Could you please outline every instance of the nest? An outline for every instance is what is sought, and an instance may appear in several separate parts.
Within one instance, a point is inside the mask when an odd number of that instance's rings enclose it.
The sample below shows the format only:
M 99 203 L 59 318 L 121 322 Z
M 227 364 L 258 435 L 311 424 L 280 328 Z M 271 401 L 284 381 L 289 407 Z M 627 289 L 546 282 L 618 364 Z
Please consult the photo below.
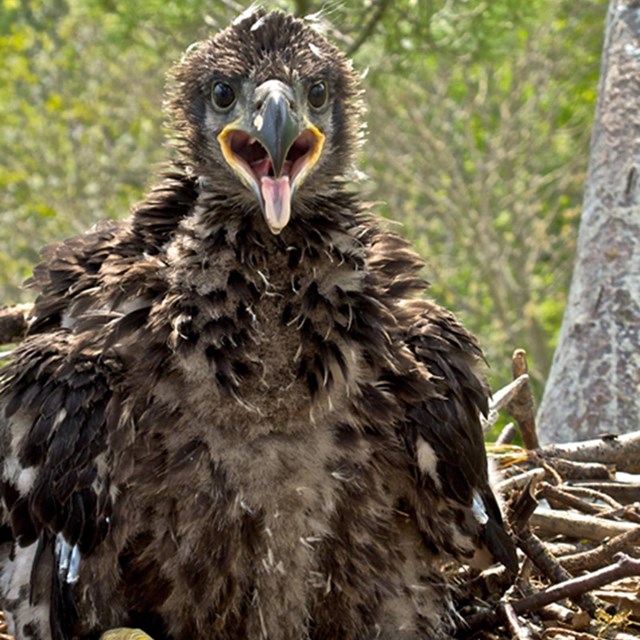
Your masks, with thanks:
M 606 434 L 597 440 L 539 447 L 535 429 L 534 404 L 526 370 L 525 353 L 519 349 L 514 355 L 514 382 L 495 394 L 487 428 L 491 427 L 499 410 L 505 410 L 516 419 L 524 442 L 523 447 L 507 444 L 517 431 L 513 425 L 507 425 L 496 444 L 489 446 L 490 455 L 504 479 L 496 486 L 508 506 L 506 515 L 519 550 L 520 568 L 515 580 L 501 567 L 476 574 L 458 569 L 453 578 L 458 586 L 457 604 L 460 617 L 457 634 L 459 638 L 514 638 L 518 640 L 595 640 L 599 638 L 626 640 L 640 637 L 640 486 L 640 446 L 640 431 L 620 436 Z

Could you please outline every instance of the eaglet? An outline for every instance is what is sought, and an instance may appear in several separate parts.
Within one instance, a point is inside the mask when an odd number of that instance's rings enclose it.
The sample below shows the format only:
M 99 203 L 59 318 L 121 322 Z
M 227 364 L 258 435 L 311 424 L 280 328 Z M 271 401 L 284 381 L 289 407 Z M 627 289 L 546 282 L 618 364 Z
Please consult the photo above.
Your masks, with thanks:
M 454 629 L 450 590 L 438 565 L 444 557 L 481 567 L 498 560 L 513 570 L 517 560 L 489 482 L 479 417 L 488 407 L 479 345 L 450 312 L 423 298 L 422 262 L 403 238 L 386 230 L 360 200 L 348 177 L 360 137 L 360 87 L 350 62 L 305 20 L 257 9 L 241 16 L 228 29 L 190 48 L 169 76 L 167 107 L 175 153 L 170 168 L 127 220 L 102 224 L 84 234 L 48 248 L 31 281 L 38 291 L 28 334 L 2 372 L 0 427 L 1 492 L 3 505 L 0 590 L 17 640 L 91 640 L 116 627 L 140 628 L 157 640 L 343 640 L 447 638 Z

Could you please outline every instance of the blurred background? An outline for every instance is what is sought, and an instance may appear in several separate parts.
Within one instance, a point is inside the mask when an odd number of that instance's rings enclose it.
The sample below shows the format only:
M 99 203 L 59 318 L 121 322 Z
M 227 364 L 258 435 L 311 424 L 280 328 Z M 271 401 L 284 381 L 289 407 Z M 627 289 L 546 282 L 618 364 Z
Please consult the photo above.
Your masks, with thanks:
M 359 162 L 367 177 L 360 188 L 381 214 L 395 221 L 427 261 L 432 297 L 452 309 L 479 338 L 491 365 L 490 376 L 495 387 L 510 381 L 510 356 L 515 347 L 525 347 L 538 395 L 549 370 L 571 275 L 594 110 L 607 2 L 603 0 L 454 0 L 282 1 L 264 4 L 305 15 L 319 11 L 331 25 L 328 35 L 353 57 L 366 89 L 368 138 Z M 22 287 L 45 244 L 82 231 L 98 220 L 126 216 L 131 206 L 142 197 L 168 153 L 163 144 L 162 98 L 165 72 L 189 44 L 219 30 L 251 3 L 234 1 L 168 0 L 0 0 L 0 305 L 28 301 L 32 294 Z

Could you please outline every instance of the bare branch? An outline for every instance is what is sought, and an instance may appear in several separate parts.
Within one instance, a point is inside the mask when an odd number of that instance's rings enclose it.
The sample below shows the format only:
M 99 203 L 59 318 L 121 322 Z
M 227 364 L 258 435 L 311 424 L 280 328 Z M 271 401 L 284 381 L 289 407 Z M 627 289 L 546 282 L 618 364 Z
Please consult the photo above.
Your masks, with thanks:
M 560 487 L 556 487 L 547 483 L 541 483 L 540 488 L 542 497 L 546 498 L 551 504 L 558 503 L 566 507 L 574 508 L 581 512 L 594 515 L 601 513 L 602 509 L 594 504 L 571 494 L 565 491 Z
M 512 636 L 515 640 L 532 640 L 533 637 L 528 628 L 522 626 L 511 604 L 507 602 L 502 602 L 500 605 L 500 609 L 507 623 L 508 628 L 511 632 Z
M 348 50 L 348 56 L 353 56 L 364 43 L 373 33 L 378 24 L 382 18 L 391 1 L 387 0 L 378 0 L 375 9 L 368 22 L 363 27 L 360 33 Z
M 572 578 L 571 574 L 565 569 L 561 565 L 547 549 L 543 542 L 534 534 L 529 529 L 525 529 L 518 533 L 518 543 L 520 547 L 541 572 L 553 583 L 562 583 Z M 562 596 L 571 598 L 578 606 L 588 612 L 591 616 L 595 616 L 597 606 L 593 599 L 586 593 L 587 590 L 570 595 Z M 551 600 L 541 605 L 548 604 L 556 600 Z
M 601 518 L 575 513 L 560 512 L 539 507 L 531 517 L 531 525 L 546 535 L 564 535 L 569 537 L 599 541 L 634 530 L 640 529 L 640 525 L 624 522 L 618 522 Z
M 623 506 L 604 492 L 581 486 L 575 486 L 571 484 L 563 484 L 563 489 L 567 492 L 589 498 L 606 503 L 611 507 L 617 509 Z
M 516 429 L 514 423 L 510 422 L 504 427 L 495 442 L 496 446 L 504 445 L 508 444 L 512 442 L 516 435 Z
M 574 489 L 581 488 L 590 489 L 609 496 L 618 502 L 624 504 L 628 504 L 640 501 L 640 484 L 616 482 L 579 482 L 572 485 Z
M 514 379 L 518 380 L 526 375 L 526 381 L 521 391 L 510 400 L 505 407 L 507 412 L 517 421 L 522 437 L 525 448 L 531 450 L 540 448 L 536 429 L 535 416 L 536 407 L 528 375 L 528 367 L 526 357 L 526 351 L 522 349 L 518 349 L 514 351 L 512 358 L 512 368 Z
M 564 479 L 579 479 L 583 480 L 590 479 L 599 479 L 608 480 L 612 479 L 612 474 L 610 470 L 606 465 L 596 462 L 577 462 L 560 458 L 553 459 L 547 458 L 548 461 L 560 475 Z
M 525 387 L 529 381 L 528 375 L 524 374 L 494 393 L 490 401 L 489 408 L 489 413 L 486 419 L 482 419 L 483 423 L 483 430 L 485 433 L 491 429 L 498 419 L 498 412 L 509 404 Z
M 516 475 L 498 483 L 496 488 L 503 494 L 509 494 L 516 489 L 523 488 L 530 482 L 534 485 L 545 477 L 546 473 L 544 469 L 540 468 L 535 468 L 520 474 Z
M 573 598 L 623 578 L 640 575 L 640 561 L 625 555 L 621 553 L 617 562 L 586 575 L 577 577 L 552 586 L 545 590 L 519 600 L 513 603 L 513 608 L 517 615 L 535 611 L 550 603 L 567 598 Z
M 572 629 L 568 629 L 564 627 L 550 627 L 544 630 L 542 637 L 543 639 L 570 638 L 574 640 L 598 640 L 598 636 L 585 632 Z
M 635 431 L 628 434 L 559 445 L 548 445 L 536 450 L 539 455 L 550 457 L 556 457 L 581 462 L 597 462 L 615 465 L 617 470 L 632 473 L 640 473 L 640 431 Z
M 614 537 L 592 550 L 563 557 L 559 559 L 560 564 L 567 570 L 573 573 L 586 570 L 592 570 L 610 561 L 615 554 L 624 551 L 629 551 L 630 547 L 636 545 L 640 544 L 640 527 L 636 527 Z

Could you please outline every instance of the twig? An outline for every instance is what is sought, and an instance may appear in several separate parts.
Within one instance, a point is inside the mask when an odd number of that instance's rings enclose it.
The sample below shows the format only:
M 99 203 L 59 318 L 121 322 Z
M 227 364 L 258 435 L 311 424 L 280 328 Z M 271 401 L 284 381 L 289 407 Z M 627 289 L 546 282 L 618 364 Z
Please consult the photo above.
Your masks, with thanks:
M 517 535 L 520 532 L 528 529 L 530 518 L 538 506 L 538 502 L 535 496 L 535 487 L 539 478 L 532 477 L 518 494 L 510 500 L 507 512 L 507 519 L 511 526 L 513 533 Z M 524 574 L 523 570 L 520 574 Z
M 514 379 L 514 380 L 494 393 L 490 401 L 489 410 L 501 410 L 519 394 L 529 381 L 529 377 L 526 373 Z
M 565 569 L 560 564 L 546 548 L 543 542 L 529 530 L 526 529 L 518 533 L 518 544 L 525 553 L 552 583 L 562 583 L 571 579 L 571 574 Z M 594 600 L 586 593 L 581 592 L 571 596 L 563 596 L 566 597 L 571 597 L 578 606 L 588 612 L 591 616 L 595 616 L 597 606 Z
M 566 556 L 577 553 L 581 550 L 584 550 L 584 545 L 577 543 L 571 543 L 564 541 L 546 541 L 546 545 L 548 549 L 555 557 Z
M 637 504 L 631 505 L 621 506 L 615 509 L 605 510 L 599 513 L 600 517 L 607 518 L 622 518 L 635 523 L 640 524 L 640 513 L 638 513 L 638 505 Z
M 509 444 L 514 440 L 516 434 L 516 430 L 515 426 L 513 422 L 509 422 L 502 430 L 495 442 L 497 446 Z
M 533 456 L 532 459 L 538 461 L 548 474 L 553 483 L 558 486 L 564 484 L 564 480 L 552 464 L 545 460 L 541 459 L 537 456 Z
M 590 489 L 598 491 L 615 499 L 620 503 L 625 504 L 640 501 L 640 484 L 616 482 L 576 482 L 571 486 Z
M 486 418 L 482 419 L 483 430 L 485 433 L 489 431 L 497 421 L 501 409 L 505 408 L 507 404 L 517 396 L 524 388 L 528 384 L 529 376 L 526 373 L 495 392 L 490 400 L 489 407 L 489 412 Z
M 549 627 L 543 632 L 542 639 L 559 637 L 566 638 L 571 638 L 574 640 L 598 640 L 597 636 L 582 631 L 578 631 L 561 627 Z
M 640 561 L 623 554 L 619 554 L 618 559 L 615 563 L 586 575 L 580 576 L 552 586 L 545 590 L 513 602 L 514 612 L 519 615 L 537 610 L 550 603 L 567 598 L 573 599 L 578 596 L 623 578 L 640 575 Z
M 507 479 L 500 482 L 496 485 L 497 490 L 504 494 L 509 494 L 516 489 L 520 489 L 527 485 L 528 482 L 532 482 L 533 486 L 543 479 L 546 474 L 545 470 L 541 468 L 535 468 Z
M 575 513 L 560 512 L 539 507 L 531 517 L 531 524 L 546 535 L 563 535 L 575 538 L 582 538 L 599 541 L 631 531 L 639 529 L 639 525 L 631 523 L 607 520 L 598 517 Z
M 365 24 L 360 33 L 348 50 L 348 56 L 352 57 L 356 52 L 372 34 L 383 16 L 389 4 L 389 0 L 378 0 L 376 8 L 368 22 Z
M 506 404 L 505 409 L 516 421 L 520 430 L 525 448 L 531 450 L 538 449 L 540 445 L 537 434 L 535 420 L 535 403 L 528 374 L 528 367 L 526 357 L 526 351 L 522 349 L 518 349 L 514 351 L 512 358 L 512 369 L 514 380 L 519 380 L 526 376 L 525 382 L 519 392 Z
M 544 620 L 556 620 L 577 630 L 586 629 L 589 625 L 591 618 L 588 613 L 581 611 L 576 611 L 557 603 L 550 603 L 539 610 L 540 617 Z
M 597 462 L 616 465 L 617 470 L 632 473 L 640 473 L 640 430 L 623 435 L 560 445 L 548 445 L 535 451 L 540 455 L 549 457 L 556 457 L 581 462 Z
M 592 503 L 588 502 L 569 493 L 558 487 L 553 486 L 547 483 L 540 483 L 540 494 L 549 501 L 559 503 L 567 507 L 573 508 L 584 513 L 591 514 L 602 514 L 602 509 Z
M 640 526 L 614 537 L 594 549 L 587 551 L 566 556 L 559 558 L 559 563 L 567 570 L 573 573 L 580 571 L 594 569 L 610 561 L 615 554 L 622 551 L 628 551 L 630 546 L 640 544 Z
M 604 480 L 612 480 L 612 474 L 609 468 L 605 464 L 594 462 L 579 462 L 555 458 L 547 457 L 546 461 L 553 466 L 562 477 L 566 480 L 570 479 L 583 480 L 591 479 Z
M 532 640 L 532 635 L 528 628 L 522 626 L 512 606 L 509 602 L 501 602 L 499 608 L 506 622 L 508 627 L 512 634 L 512 637 L 516 640 Z
M 587 487 L 571 485 L 570 483 L 562 486 L 566 492 L 572 493 L 580 495 L 604 502 L 613 508 L 621 508 L 622 506 L 619 502 L 605 493 Z

